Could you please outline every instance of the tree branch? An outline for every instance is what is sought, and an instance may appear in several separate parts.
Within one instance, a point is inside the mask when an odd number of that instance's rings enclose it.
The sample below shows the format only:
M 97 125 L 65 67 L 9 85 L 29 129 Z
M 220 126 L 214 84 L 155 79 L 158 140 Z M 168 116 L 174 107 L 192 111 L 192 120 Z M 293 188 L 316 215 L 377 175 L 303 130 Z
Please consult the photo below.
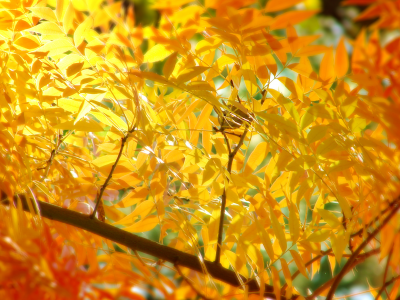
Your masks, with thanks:
M 384 283 L 380 290 L 379 291 L 375 299 L 379 299 L 379 297 L 386 288 L 388 286 L 397 280 L 400 279 L 400 275 L 393 277 L 392 279 Z M 398 299 L 397 297 L 396 299 Z M 389 300 L 389 297 L 388 298 Z
M 124 147 L 129 135 L 129 133 L 128 132 L 121 140 L 121 145 L 120 150 L 112 168 L 100 191 L 99 195 L 97 198 L 96 204 L 93 212 L 90 217 L 91 219 L 95 218 L 96 213 L 102 200 L 102 196 L 108 184 L 112 177 L 112 175 L 122 155 L 122 154 Z
M 388 256 L 384 272 L 383 281 L 383 285 L 379 291 L 375 298 L 375 300 L 378 300 L 382 292 L 385 291 L 388 299 L 389 299 L 389 296 L 387 292 L 386 287 L 385 285 L 388 271 L 391 258 L 393 251 L 393 249 L 394 245 L 392 245 L 391 249 Z
M 367 225 L 356 232 L 350 235 L 350 237 L 360 236 L 364 229 L 367 229 L 372 226 L 375 222 L 379 220 L 380 216 L 384 214 L 391 209 L 396 202 L 397 201 L 394 201 L 390 203 L 388 207 L 387 207 L 378 214 L 380 215 L 376 217 L 367 224 Z
M 397 212 L 397 211 L 400 207 L 398 203 L 400 197 L 393 201 L 395 204 L 393 205 L 393 209 L 389 214 L 382 222 L 367 238 L 354 252 L 343 267 L 342 269 L 336 277 L 327 295 L 326 300 L 332 300 L 335 292 L 340 282 L 351 266 L 358 255 L 369 242 L 375 237 Z
M 173 264 L 178 260 L 180 266 L 186 267 L 192 270 L 203 273 L 202 265 L 197 256 L 160 244 L 132 234 L 108 224 L 101 222 L 96 219 L 91 219 L 90 216 L 63 208 L 41 201 L 37 201 L 39 210 L 42 217 L 74 226 L 115 242 L 137 251 L 148 254 Z M 241 286 L 236 273 L 213 262 L 204 260 L 204 263 L 210 276 L 227 284 L 240 288 Z M 242 281 L 247 283 L 250 292 L 259 293 L 260 289 L 256 280 L 246 278 L 240 275 Z M 23 195 L 19 195 L 19 201 L 17 196 L 14 197 L 14 202 L 21 201 L 24 210 L 29 212 L 29 207 L 28 202 L 33 200 Z M 276 299 L 272 286 L 266 284 L 264 288 L 264 297 Z M 10 205 L 10 202 L 3 192 L 1 195 L 2 203 Z M 281 300 L 287 299 L 281 296 Z M 296 299 L 297 295 L 291 298 Z
M 225 214 L 226 204 L 226 188 L 224 188 L 223 194 L 221 197 L 221 205 L 220 218 L 218 235 L 217 244 L 217 248 L 215 258 L 215 263 L 218 264 L 220 263 L 221 250 L 222 246 L 223 227 L 223 223 Z M 238 143 L 233 151 L 231 150 L 230 146 L 229 141 L 224 131 L 224 129 L 222 132 L 226 141 L 228 147 L 229 157 L 227 169 L 228 173 L 231 174 L 232 166 L 234 158 L 237 153 L 242 145 L 243 145 L 245 138 L 246 135 L 248 131 L 248 125 L 246 125 L 245 129 Z
M 307 300 L 312 300 L 316 298 L 318 296 L 325 290 L 329 287 L 336 278 L 337 277 L 333 277 L 315 290 L 312 294 L 312 295 L 306 297 Z M 380 249 L 378 248 L 358 256 L 357 260 L 351 265 L 351 268 L 348 268 L 347 272 L 346 273 L 350 271 L 357 265 L 361 263 L 367 259 L 369 257 L 378 253 L 379 253 Z
M 322 251 L 322 253 L 321 254 L 316 256 L 310 260 L 306 263 L 305 262 L 305 267 L 309 266 L 310 265 L 314 262 L 320 259 L 326 255 L 327 255 L 332 252 L 332 249 L 328 249 L 330 250 Z M 291 280 L 293 281 L 300 273 L 300 271 L 298 270 L 291 276 Z M 284 293 L 287 287 L 287 283 L 286 283 L 282 286 L 281 290 L 281 294 L 285 294 Z

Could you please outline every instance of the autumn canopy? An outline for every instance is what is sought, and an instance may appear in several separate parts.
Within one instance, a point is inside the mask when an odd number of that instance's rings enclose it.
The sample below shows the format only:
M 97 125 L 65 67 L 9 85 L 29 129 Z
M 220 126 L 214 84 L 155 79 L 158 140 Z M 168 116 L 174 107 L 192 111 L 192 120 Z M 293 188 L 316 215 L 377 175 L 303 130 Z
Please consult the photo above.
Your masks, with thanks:
M 7 0 L 0 3 L 0 299 L 308 299 L 323 296 L 330 300 L 343 294 L 343 281 L 347 273 L 364 281 L 362 294 L 379 299 L 398 299 L 400 283 L 400 51 L 400 5 L 398 1 L 348 0 L 341 3 L 343 7 L 357 5 L 360 13 L 350 21 L 360 26 L 355 35 L 341 34 L 329 42 L 308 28 L 318 26 L 318 1 L 286 0 L 162 0 L 156 1 L 70 0 Z M 370 261 L 380 278 L 371 282 L 357 268 Z M 138 20 L 140 3 L 155 15 L 151 25 Z

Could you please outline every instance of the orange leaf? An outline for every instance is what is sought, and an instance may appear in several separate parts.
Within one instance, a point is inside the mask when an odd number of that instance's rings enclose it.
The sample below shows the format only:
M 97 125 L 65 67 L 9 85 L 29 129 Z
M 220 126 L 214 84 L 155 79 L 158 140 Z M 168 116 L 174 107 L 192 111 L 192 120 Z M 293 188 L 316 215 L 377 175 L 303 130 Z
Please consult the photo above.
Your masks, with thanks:
M 268 0 L 265 8 L 265 12 L 273 12 L 289 8 L 303 1 L 304 0 L 284 0 L 286 1 L 278 0 Z
M 290 11 L 280 15 L 276 17 L 274 22 L 271 24 L 270 29 L 273 30 L 286 28 L 290 25 L 295 25 L 311 17 L 319 11 L 316 10 L 312 10 L 314 11 Z M 284 1 L 279 1 L 282 2 L 286 2 Z
M 341 38 L 337 47 L 335 61 L 335 70 L 338 77 L 342 77 L 346 75 L 348 71 L 349 67 L 349 60 L 346 48 L 344 43 L 344 39 L 342 38 Z

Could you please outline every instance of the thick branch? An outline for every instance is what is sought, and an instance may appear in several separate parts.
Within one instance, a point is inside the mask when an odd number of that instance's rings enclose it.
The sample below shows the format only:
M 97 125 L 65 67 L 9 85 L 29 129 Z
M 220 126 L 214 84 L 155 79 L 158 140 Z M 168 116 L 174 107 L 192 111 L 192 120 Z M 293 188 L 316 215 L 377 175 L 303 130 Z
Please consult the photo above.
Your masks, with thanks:
M 344 276 L 351 267 L 353 263 L 357 258 L 359 254 L 368 243 L 376 236 L 397 212 L 397 211 L 400 207 L 398 203 L 399 198 L 397 198 L 394 202 L 393 209 L 377 228 L 373 231 L 361 245 L 356 249 L 352 255 L 348 260 L 342 269 L 336 277 L 327 295 L 326 300 L 332 300 L 336 289 Z
M 40 201 L 37 201 L 39 210 L 42 217 L 71 225 L 75 227 L 80 228 L 125 246 L 134 250 L 142 252 L 173 264 L 178 260 L 180 266 L 186 267 L 198 272 L 203 272 L 202 266 L 197 256 L 183 252 L 173 248 L 166 246 L 157 243 L 127 232 L 123 230 L 89 217 L 90 216 L 73 211 Z M 236 273 L 210 261 L 203 261 L 208 273 L 214 278 L 235 287 L 241 287 Z M 257 281 L 254 279 L 248 279 L 242 276 L 241 280 L 247 284 L 250 292 L 256 293 L 260 291 Z M 273 287 L 269 285 L 265 285 L 264 290 L 264 297 L 275 299 L 275 295 L 273 292 Z M 19 198 L 25 211 L 29 211 L 28 201 L 32 201 L 31 199 L 27 200 L 26 196 L 20 195 Z M 9 204 L 9 200 L 1 200 L 5 204 Z M 2 199 L 6 196 L 2 194 Z M 16 203 L 17 198 L 13 199 Z M 281 299 L 286 300 L 282 296 Z M 294 295 L 293 299 L 297 298 Z

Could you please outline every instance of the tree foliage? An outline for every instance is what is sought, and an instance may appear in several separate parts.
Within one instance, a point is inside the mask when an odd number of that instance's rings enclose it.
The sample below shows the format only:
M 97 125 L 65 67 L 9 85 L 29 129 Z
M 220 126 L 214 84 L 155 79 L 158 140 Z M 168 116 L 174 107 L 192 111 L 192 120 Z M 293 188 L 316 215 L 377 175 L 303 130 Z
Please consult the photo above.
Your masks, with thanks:
M 261 296 L 278 299 L 313 299 L 321 295 L 331 299 L 344 276 L 372 255 L 382 262 L 384 271 L 381 285 L 367 290 L 376 297 L 396 298 L 399 286 L 400 244 L 399 192 L 400 132 L 399 128 L 400 96 L 399 83 L 400 42 L 397 13 L 400 9 L 396 1 L 344 1 L 345 5 L 369 5 L 357 19 L 379 18 L 352 40 L 342 36 L 336 46 L 318 44 L 318 36 L 301 34 L 295 26 L 317 14 L 301 1 L 268 0 L 264 6 L 254 0 L 156 1 L 151 6 L 161 15 L 156 25 L 143 27 L 136 22 L 133 7 L 121 10 L 122 2 L 91 0 L 53 0 L 0 1 L 0 109 L 0 161 L 2 197 L 0 231 L 0 297 L 5 299 L 143 299 L 147 296 L 171 299 L 218 298 L 255 299 Z M 327 258 L 332 272 L 330 279 L 308 295 L 300 292 L 293 280 L 300 274 L 312 280 L 319 271 L 323 257 Z

